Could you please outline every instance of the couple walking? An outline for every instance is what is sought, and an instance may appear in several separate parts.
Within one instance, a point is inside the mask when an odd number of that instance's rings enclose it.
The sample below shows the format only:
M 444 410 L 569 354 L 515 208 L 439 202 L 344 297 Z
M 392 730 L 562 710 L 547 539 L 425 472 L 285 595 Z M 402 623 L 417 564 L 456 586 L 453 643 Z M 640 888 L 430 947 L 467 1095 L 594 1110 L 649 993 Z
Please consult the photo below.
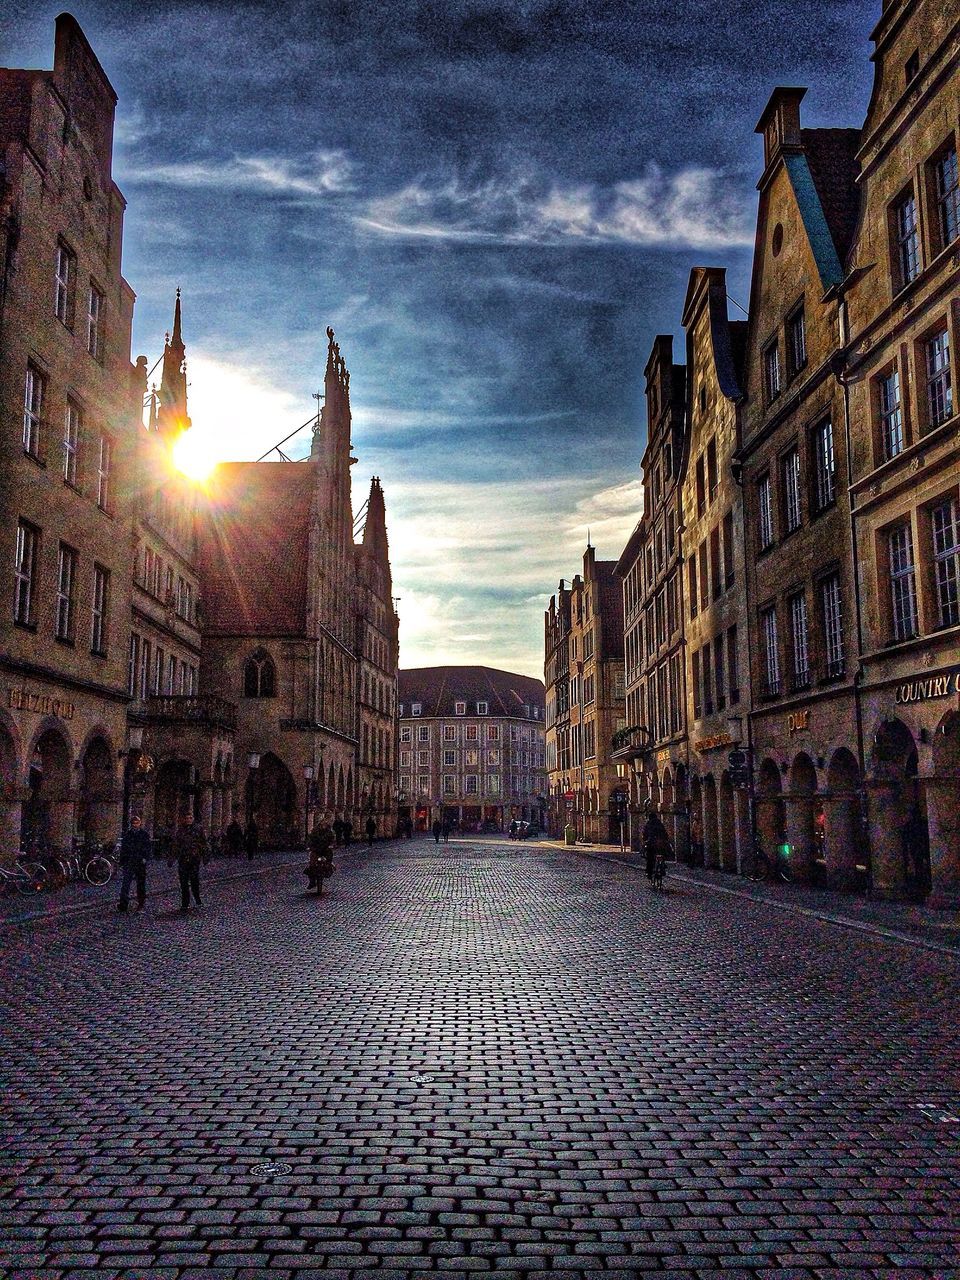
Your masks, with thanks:
M 168 864 L 176 859 L 181 896 L 181 913 L 189 911 L 191 895 L 196 906 L 201 906 L 200 887 L 200 866 L 206 854 L 207 844 L 203 829 L 194 823 L 193 815 L 185 815 L 174 838 Z M 131 887 L 136 882 L 137 910 L 143 909 L 146 899 L 146 872 L 152 846 L 151 837 L 144 827 L 140 815 L 134 815 L 121 840 L 119 858 L 122 874 L 120 893 L 117 908 L 120 913 L 128 912 Z

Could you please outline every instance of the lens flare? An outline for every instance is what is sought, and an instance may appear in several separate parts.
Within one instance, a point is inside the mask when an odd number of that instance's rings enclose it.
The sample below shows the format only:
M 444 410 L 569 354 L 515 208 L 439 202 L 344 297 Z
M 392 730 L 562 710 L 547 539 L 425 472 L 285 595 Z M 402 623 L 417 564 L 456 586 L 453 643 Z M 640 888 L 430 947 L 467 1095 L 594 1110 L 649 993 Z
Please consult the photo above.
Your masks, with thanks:
M 173 461 L 178 470 L 191 479 L 197 482 L 203 482 L 208 478 L 220 460 L 217 454 L 215 443 L 209 436 L 205 437 L 194 428 L 183 433 L 173 446 Z

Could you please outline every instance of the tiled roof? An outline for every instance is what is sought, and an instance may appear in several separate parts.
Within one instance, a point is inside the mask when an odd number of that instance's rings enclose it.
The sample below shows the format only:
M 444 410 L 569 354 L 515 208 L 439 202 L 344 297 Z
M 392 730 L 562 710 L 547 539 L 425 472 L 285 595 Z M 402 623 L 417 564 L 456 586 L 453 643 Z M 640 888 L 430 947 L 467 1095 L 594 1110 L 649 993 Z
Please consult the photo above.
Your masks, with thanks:
M 222 635 L 271 635 L 301 633 L 305 630 L 310 519 L 316 476 L 311 462 L 221 463 L 210 482 L 207 509 L 200 508 L 198 536 L 204 631 Z
M 859 205 L 859 189 L 856 182 L 859 166 L 857 155 L 861 140 L 861 130 L 852 128 L 802 129 L 801 137 L 812 176 L 829 229 L 841 263 L 845 261 L 856 229 Z
M 467 714 L 476 714 L 476 702 L 488 702 L 488 715 L 524 717 L 523 706 L 545 707 L 545 693 L 543 681 L 483 666 L 438 666 L 399 671 L 398 676 L 398 699 L 408 715 L 410 703 L 421 702 L 424 716 L 454 716 L 456 701 L 467 702 Z

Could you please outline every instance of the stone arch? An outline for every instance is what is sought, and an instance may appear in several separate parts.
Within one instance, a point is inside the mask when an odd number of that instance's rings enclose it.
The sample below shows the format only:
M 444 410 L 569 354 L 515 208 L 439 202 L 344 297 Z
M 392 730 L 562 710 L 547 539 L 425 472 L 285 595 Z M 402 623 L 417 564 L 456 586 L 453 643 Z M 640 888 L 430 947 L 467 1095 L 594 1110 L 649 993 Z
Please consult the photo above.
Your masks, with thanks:
M 80 763 L 80 781 L 77 810 L 77 830 L 86 840 L 101 842 L 117 835 L 119 798 L 117 792 L 115 753 L 106 731 L 94 730 L 88 737 L 81 754 Z
M 954 903 L 960 900 L 960 711 L 950 710 L 942 717 L 933 735 L 932 758 L 932 776 L 925 782 L 931 862 L 931 885 L 935 902 Z
M 929 892 L 931 879 L 930 846 L 926 788 L 921 784 L 917 749 L 912 733 L 900 719 L 892 719 L 882 722 L 875 733 L 871 759 L 871 835 L 874 888 L 895 895 L 905 894 L 919 900 Z
M 817 772 L 813 761 L 807 753 L 800 751 L 791 764 L 788 779 L 788 794 L 786 804 L 786 834 L 791 868 L 796 876 L 806 879 L 811 878 L 818 869 L 817 858 L 818 854 L 815 819 L 819 814 L 817 796 Z
M 261 848 L 292 848 L 301 842 L 301 820 L 296 785 L 291 771 L 282 759 L 273 752 L 268 752 L 261 756 L 259 769 L 255 771 L 256 776 L 253 800 L 253 812 L 259 830 Z
M 737 865 L 736 848 L 736 827 L 734 790 L 731 780 L 729 770 L 724 770 L 721 775 L 719 790 L 718 809 L 719 862 L 723 870 L 735 870 Z
M 716 781 L 712 773 L 707 773 L 702 781 L 703 799 L 704 866 L 716 866 L 720 864 L 718 802 Z
M 73 833 L 74 813 L 73 774 L 73 746 L 63 723 L 53 717 L 46 717 L 37 728 L 25 758 L 26 793 L 21 812 L 21 845 L 40 851 L 48 848 L 63 851 L 69 849 Z
M 172 839 L 184 816 L 194 812 L 194 770 L 190 761 L 182 757 L 171 756 L 157 766 L 154 790 L 154 838 L 158 843 L 160 851 L 165 850 Z
M 756 802 L 756 824 L 759 841 L 764 852 L 770 857 L 774 856 L 777 846 L 783 843 L 786 831 L 785 812 L 780 771 L 774 759 L 766 758 L 761 764 L 757 777 Z
M 22 795 L 21 776 L 20 740 L 15 724 L 0 710 L 0 863 L 13 863 L 19 844 L 21 820 L 21 799 Z
M 827 791 L 823 799 L 823 855 L 828 881 L 838 887 L 864 887 L 869 875 L 868 856 L 864 843 L 860 796 L 862 781 L 857 760 L 849 749 L 842 747 L 834 751 L 829 762 L 826 775 Z M 815 832 L 819 815 L 815 815 Z

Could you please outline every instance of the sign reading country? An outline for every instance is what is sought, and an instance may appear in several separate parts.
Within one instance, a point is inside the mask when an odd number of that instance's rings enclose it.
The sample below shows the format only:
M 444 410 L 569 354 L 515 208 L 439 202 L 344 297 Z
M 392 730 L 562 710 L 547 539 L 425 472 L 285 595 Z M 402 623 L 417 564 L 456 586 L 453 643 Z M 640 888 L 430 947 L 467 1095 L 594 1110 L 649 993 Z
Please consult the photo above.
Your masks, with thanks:
M 904 705 L 944 697 L 954 693 L 960 693 L 960 670 L 941 676 L 936 676 L 908 681 L 897 686 L 895 693 L 895 704 Z

